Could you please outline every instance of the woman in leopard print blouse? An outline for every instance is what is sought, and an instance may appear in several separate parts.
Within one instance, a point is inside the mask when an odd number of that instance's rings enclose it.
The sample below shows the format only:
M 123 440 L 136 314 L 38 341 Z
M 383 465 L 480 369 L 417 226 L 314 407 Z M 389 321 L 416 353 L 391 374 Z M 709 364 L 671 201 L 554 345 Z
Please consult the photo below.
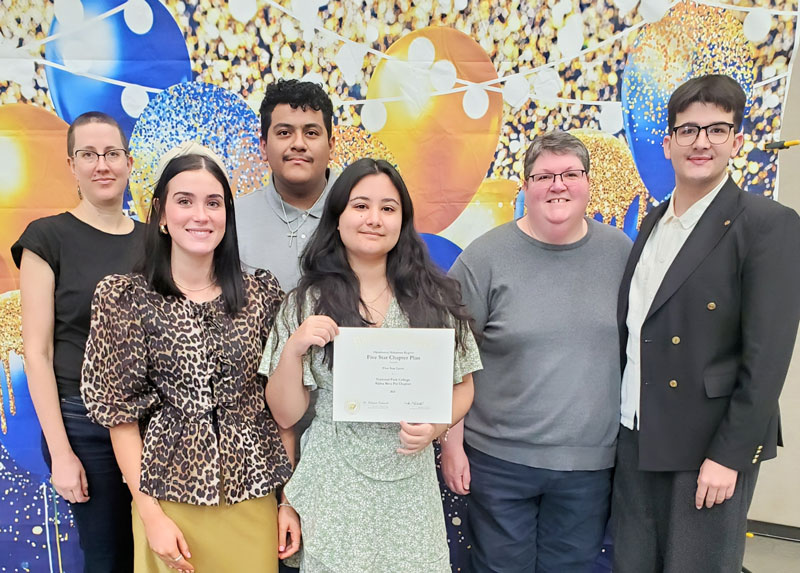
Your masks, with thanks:
M 220 161 L 211 152 L 193 143 L 169 153 L 154 193 L 147 231 L 146 259 L 139 274 L 109 276 L 98 285 L 93 302 L 91 328 L 83 369 L 82 394 L 93 420 L 109 428 L 117 459 L 134 499 L 135 571 L 245 571 L 277 572 L 279 557 L 289 556 L 299 548 L 299 520 L 290 506 L 277 507 L 275 490 L 287 480 L 292 470 L 279 430 L 264 402 L 264 379 L 257 375 L 258 360 L 283 294 L 276 279 L 266 270 L 251 276 L 241 273 L 239 266 L 232 193 Z M 291 544 L 286 548 L 286 529 L 291 534 Z M 283 532 L 280 550 L 278 530 Z

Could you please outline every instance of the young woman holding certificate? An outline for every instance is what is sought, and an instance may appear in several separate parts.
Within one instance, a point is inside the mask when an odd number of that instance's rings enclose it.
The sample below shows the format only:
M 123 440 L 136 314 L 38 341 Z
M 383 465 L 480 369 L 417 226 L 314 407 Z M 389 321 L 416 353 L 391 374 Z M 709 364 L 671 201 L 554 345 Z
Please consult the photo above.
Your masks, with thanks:
M 425 245 L 413 227 L 413 208 L 409 194 L 398 172 L 386 161 L 364 158 L 345 169 L 332 188 L 317 230 L 301 259 L 302 279 L 283 303 L 266 346 L 260 372 L 270 377 L 266 389 L 267 402 L 278 425 L 291 428 L 307 409 L 310 391 L 318 392 L 315 418 L 301 440 L 301 460 L 283 492 L 300 516 L 303 529 L 302 573 L 359 571 L 450 573 L 449 554 L 431 441 L 447 432 L 448 424 L 368 423 L 333 422 L 332 415 L 332 366 L 334 357 L 331 343 L 340 326 L 386 328 L 455 328 L 456 336 L 452 423 L 463 418 L 473 399 L 472 372 L 482 367 L 457 284 L 439 271 L 429 259 Z

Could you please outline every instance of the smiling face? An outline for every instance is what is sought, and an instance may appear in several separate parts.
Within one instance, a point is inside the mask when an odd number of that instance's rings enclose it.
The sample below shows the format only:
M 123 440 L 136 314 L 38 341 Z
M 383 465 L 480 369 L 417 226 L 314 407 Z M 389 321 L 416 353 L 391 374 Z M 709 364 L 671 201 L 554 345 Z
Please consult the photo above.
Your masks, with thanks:
M 84 198 L 95 205 L 107 205 L 121 203 L 132 167 L 132 158 L 124 153 L 115 161 L 99 156 L 96 162 L 85 160 L 75 154 L 82 150 L 103 153 L 117 149 L 126 149 L 117 126 L 99 122 L 89 122 L 75 128 L 73 134 L 74 139 L 73 156 L 68 158 L 68 163 Z
M 729 160 L 737 155 L 743 143 L 743 135 L 732 133 L 726 142 L 721 144 L 710 144 L 705 130 L 700 130 L 696 140 L 690 146 L 679 146 L 672 135 L 667 135 L 663 141 L 664 156 L 671 161 L 675 174 L 677 192 L 684 191 L 695 194 L 705 194 L 719 184 L 726 171 Z M 734 123 L 733 111 L 727 112 L 713 104 L 694 102 L 683 111 L 676 114 L 675 127 L 686 125 L 701 126 L 722 122 Z
M 182 171 L 174 176 L 167 185 L 165 202 L 160 223 L 166 226 L 172 241 L 172 257 L 203 257 L 213 256 L 214 251 L 224 237 L 226 225 L 226 214 L 223 186 L 214 175 L 203 169 Z
M 347 252 L 348 259 L 352 262 L 359 260 L 385 259 L 387 254 L 397 244 L 402 225 L 402 211 L 399 193 L 387 175 L 380 173 L 363 177 L 351 190 L 348 203 L 339 217 L 338 226 L 339 234 Z
M 325 185 L 327 168 L 333 148 L 334 140 L 326 131 L 322 112 L 308 107 L 305 110 L 301 107 L 293 108 L 288 104 L 278 104 L 271 113 L 271 122 L 266 140 L 260 141 L 263 158 L 268 162 L 277 186 L 280 190 L 291 189 L 295 195 L 303 195 L 297 191 L 307 189 L 308 194 L 321 192 Z
M 571 153 L 561 155 L 544 151 L 536 160 L 531 169 L 531 175 L 525 182 L 524 190 L 527 209 L 527 220 L 534 234 L 545 239 L 552 236 L 563 237 L 564 242 L 573 242 L 584 235 L 584 218 L 588 204 L 590 183 L 588 174 L 583 174 L 573 181 L 565 182 L 563 177 L 555 177 L 552 182 L 535 182 L 533 176 L 540 174 L 559 174 L 569 171 L 586 170 L 579 157 Z

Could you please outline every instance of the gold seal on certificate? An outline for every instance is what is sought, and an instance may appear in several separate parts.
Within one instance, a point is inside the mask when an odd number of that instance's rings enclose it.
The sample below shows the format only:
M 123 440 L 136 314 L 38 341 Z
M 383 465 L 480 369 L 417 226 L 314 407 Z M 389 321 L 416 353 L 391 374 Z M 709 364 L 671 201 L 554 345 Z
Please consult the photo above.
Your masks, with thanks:
M 374 422 L 450 423 L 452 416 L 453 368 L 455 345 L 455 333 L 453 329 L 389 328 L 353 328 L 339 327 L 339 334 L 334 340 L 333 380 L 333 421 Z

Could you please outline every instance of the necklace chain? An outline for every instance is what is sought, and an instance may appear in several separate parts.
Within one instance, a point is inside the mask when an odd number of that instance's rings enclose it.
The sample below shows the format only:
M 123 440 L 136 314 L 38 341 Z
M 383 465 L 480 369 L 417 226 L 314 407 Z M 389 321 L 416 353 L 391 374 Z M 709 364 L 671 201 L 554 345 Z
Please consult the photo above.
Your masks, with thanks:
M 297 236 L 297 232 L 303 225 L 308 219 L 308 212 L 306 211 L 303 217 L 301 222 L 292 230 L 285 207 L 285 203 L 282 197 L 279 196 L 280 201 L 284 218 L 284 222 L 290 232 L 286 234 L 289 239 L 288 244 L 289 248 L 292 246 L 294 238 Z
M 173 281 L 181 290 L 189 292 L 200 292 L 208 289 L 216 284 L 216 280 L 214 280 L 204 287 L 200 288 L 190 288 L 183 285 L 173 278 Z
M 369 301 L 366 300 L 364 301 L 366 305 L 370 305 L 375 303 L 378 299 L 382 297 L 382 295 L 386 292 L 389 287 L 389 285 L 388 280 L 385 286 L 373 300 Z

